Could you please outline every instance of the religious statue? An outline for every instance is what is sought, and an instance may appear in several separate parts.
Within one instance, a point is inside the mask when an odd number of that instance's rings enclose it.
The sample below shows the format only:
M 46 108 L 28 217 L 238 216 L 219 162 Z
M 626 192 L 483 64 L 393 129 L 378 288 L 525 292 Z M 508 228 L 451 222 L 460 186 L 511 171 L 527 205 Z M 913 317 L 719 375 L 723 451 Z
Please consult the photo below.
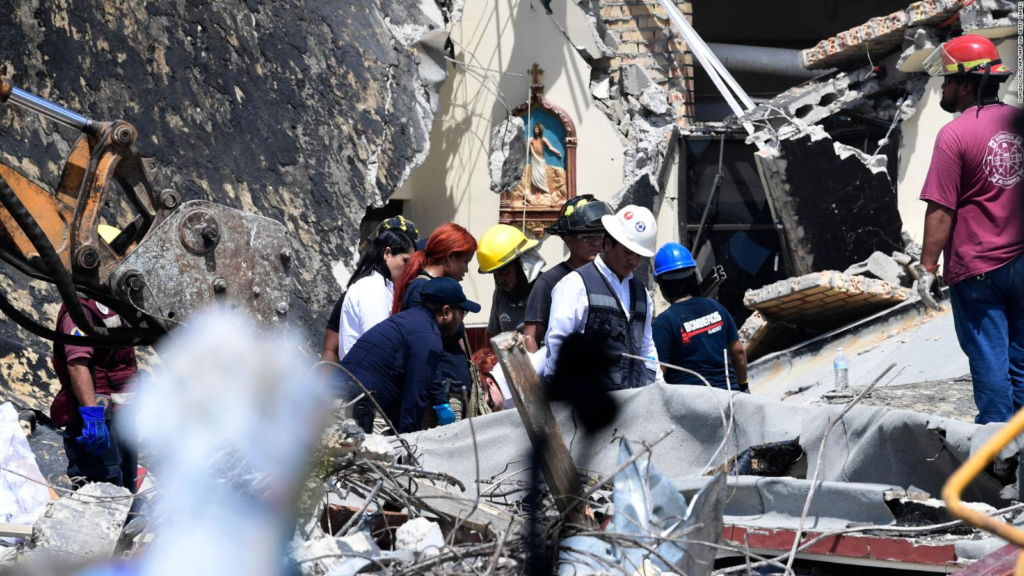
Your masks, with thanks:
M 517 186 L 510 191 L 502 194 L 500 206 L 500 222 L 512 224 L 525 221 L 528 228 L 538 236 L 543 234 L 543 229 L 555 221 L 559 211 L 564 202 L 575 196 L 575 150 L 577 142 L 574 124 L 566 112 L 546 99 L 538 77 L 543 71 L 535 64 L 532 69 L 533 81 L 530 101 L 517 107 L 514 113 L 524 120 L 529 135 L 527 162 L 521 179 Z
M 529 143 L 530 153 L 529 164 L 531 168 L 531 189 L 533 203 L 540 204 L 537 200 L 537 196 L 542 192 L 549 195 L 549 200 L 552 193 L 548 184 L 548 168 L 543 158 L 545 149 L 550 150 L 557 158 L 562 159 L 562 154 L 555 149 L 544 135 L 544 124 L 534 124 L 533 129 L 533 136 Z

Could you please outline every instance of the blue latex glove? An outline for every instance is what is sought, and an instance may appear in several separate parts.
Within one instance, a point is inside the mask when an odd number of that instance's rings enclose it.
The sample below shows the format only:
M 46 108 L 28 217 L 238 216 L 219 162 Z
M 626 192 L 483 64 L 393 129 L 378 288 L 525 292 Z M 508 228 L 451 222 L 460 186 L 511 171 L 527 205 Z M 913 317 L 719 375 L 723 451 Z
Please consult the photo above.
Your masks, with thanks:
M 437 415 L 439 425 L 446 425 L 454 423 L 456 419 L 456 417 L 449 404 L 438 405 L 433 407 Z
M 80 444 L 84 445 L 85 449 L 97 456 L 99 456 L 110 447 L 110 438 L 109 433 L 104 416 L 104 409 L 101 405 L 92 407 L 79 407 L 79 411 L 83 420 L 82 436 L 77 437 L 76 441 Z

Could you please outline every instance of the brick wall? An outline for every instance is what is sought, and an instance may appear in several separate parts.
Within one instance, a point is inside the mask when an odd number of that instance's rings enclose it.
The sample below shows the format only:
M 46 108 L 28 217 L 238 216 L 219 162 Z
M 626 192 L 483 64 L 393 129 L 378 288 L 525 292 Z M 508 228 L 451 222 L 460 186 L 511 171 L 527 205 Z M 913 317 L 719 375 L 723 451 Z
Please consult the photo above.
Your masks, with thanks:
M 681 125 L 692 124 L 694 116 L 693 101 L 693 57 L 670 21 L 663 7 L 655 0 L 599 0 L 601 17 L 610 32 L 619 43 L 616 55 L 604 64 L 617 82 L 618 71 L 623 65 L 636 64 L 643 66 L 654 81 L 669 92 L 669 102 L 674 106 Z M 676 1 L 676 5 L 692 24 L 692 3 Z

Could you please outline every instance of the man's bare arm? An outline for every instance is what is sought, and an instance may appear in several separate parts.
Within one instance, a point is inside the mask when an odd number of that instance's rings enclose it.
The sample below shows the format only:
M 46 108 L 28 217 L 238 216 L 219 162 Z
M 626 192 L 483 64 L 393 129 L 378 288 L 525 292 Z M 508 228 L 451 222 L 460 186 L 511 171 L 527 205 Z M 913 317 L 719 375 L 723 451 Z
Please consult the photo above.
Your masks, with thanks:
M 954 211 L 934 202 L 929 201 L 925 217 L 921 264 L 927 270 L 932 270 L 938 263 L 938 259 L 947 242 L 952 226 Z
M 737 383 L 747 382 L 748 378 L 747 359 L 744 347 L 741 340 L 738 339 L 729 345 L 730 358 L 736 374 Z
M 68 361 L 67 366 L 71 384 L 72 390 L 80 405 L 84 407 L 91 407 L 97 405 L 96 401 L 94 383 L 91 372 L 88 365 L 89 360 L 85 358 L 77 358 Z
M 524 329 L 524 337 L 526 350 L 531 353 L 535 353 L 539 350 L 538 335 L 541 331 L 542 324 L 534 322 L 526 322 Z

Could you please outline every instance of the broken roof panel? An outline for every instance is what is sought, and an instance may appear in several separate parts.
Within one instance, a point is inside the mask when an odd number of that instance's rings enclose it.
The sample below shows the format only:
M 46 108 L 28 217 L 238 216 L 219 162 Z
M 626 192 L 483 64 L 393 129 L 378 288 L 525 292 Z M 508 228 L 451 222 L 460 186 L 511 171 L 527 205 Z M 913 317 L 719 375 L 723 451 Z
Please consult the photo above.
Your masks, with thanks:
M 906 31 L 913 26 L 937 25 L 957 13 L 963 4 L 963 0 L 923 0 L 912 4 L 905 9 L 894 12 L 886 16 L 872 18 L 867 22 L 819 42 L 815 47 L 803 50 L 800 54 L 800 65 L 808 70 L 834 68 L 847 68 L 851 66 L 863 66 L 901 48 Z
M 769 320 L 779 320 L 798 325 L 823 330 L 839 326 L 854 319 L 866 317 L 879 310 L 893 306 L 908 299 L 910 293 L 898 285 L 861 276 L 849 276 L 836 271 L 824 271 L 805 275 L 780 281 L 756 290 L 749 290 L 744 297 L 744 306 L 759 312 Z

